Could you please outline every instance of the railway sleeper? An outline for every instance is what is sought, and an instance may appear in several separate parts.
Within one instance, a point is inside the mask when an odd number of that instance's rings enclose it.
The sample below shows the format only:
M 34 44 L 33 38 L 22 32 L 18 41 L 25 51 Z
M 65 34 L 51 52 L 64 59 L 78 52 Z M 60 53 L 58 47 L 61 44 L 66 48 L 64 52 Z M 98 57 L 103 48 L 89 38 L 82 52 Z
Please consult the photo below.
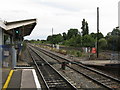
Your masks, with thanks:
M 48 63 L 40 62 L 42 61 L 37 61 L 37 64 L 42 65 L 46 65 Z M 30 65 L 34 65 L 36 63 L 32 62 L 29 62 Z
M 51 65 L 58 64 L 63 64 L 60 62 L 47 62 Z
M 38 66 L 44 66 L 49 64 L 46 63 L 38 63 L 37 62 Z
M 56 82 L 60 82 L 63 83 L 63 81 L 53 80 L 55 81 L 51 80 L 45 80 L 49 83 L 54 82 L 52 83 Z
M 113 81 L 109 80 L 100 80 L 100 82 L 105 83 L 111 83 Z
M 117 83 L 105 83 L 106 85 L 115 86 L 119 86 L 120 88 L 120 85 Z
M 120 85 L 118 83 L 112 82 L 104 82 L 104 84 L 112 88 L 115 87 L 113 88 L 117 87 L 115 88 L 120 88 Z M 102 83 L 103 83 L 103 82 L 102 81 Z
M 50 80 L 46 79 L 48 80 L 44 79 L 48 82 L 59 82 L 63 83 L 65 81 L 61 80 L 54 80 L 48 79 Z
M 108 85 L 112 88 L 120 88 L 120 86 L 114 85 Z
M 107 79 L 103 78 L 99 78 L 101 77 L 96 78 L 94 77 L 96 80 L 101 81 L 105 81 Z
M 67 87 L 67 84 L 62 80 L 49 80 L 51 79 L 45 81 L 47 82 L 49 87 L 57 87 L 55 86 L 59 87 L 57 86 L 62 87 Z
M 96 78 L 98 80 L 104 80 L 102 79 L 106 80 L 101 76 L 94 76 L 94 78 Z
M 64 83 L 52 82 L 48 83 L 47 81 L 48 85 L 62 85 L 66 86 L 68 85 Z
M 56 82 L 63 82 L 63 80 L 56 80 Z M 54 81 L 48 80 L 45 81 L 49 82 L 53 82 Z
M 51 87 L 59 87 L 64 88 L 62 87 L 67 87 L 67 84 L 54 83 L 48 83 L 48 86 Z

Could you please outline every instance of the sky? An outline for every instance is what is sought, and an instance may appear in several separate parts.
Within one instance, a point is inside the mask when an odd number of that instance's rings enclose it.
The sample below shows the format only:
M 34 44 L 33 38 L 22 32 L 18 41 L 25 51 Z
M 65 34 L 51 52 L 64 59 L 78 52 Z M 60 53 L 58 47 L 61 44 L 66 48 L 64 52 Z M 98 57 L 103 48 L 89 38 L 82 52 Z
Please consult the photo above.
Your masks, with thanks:
M 36 18 L 37 20 L 37 24 L 32 32 L 30 36 L 26 36 L 25 39 L 31 40 L 32 39 L 41 39 L 39 40 L 46 39 L 47 37 L 47 36 L 52 34 L 52 27 L 53 29 L 53 34 L 57 34 L 65 32 L 67 33 L 67 32 L 70 28 L 74 28 L 79 30 L 81 33 L 82 20 L 84 19 L 88 22 L 89 30 L 90 34 L 92 32 L 96 33 L 97 31 L 97 7 L 99 7 L 99 17 L 100 15 L 99 28 L 100 32 L 102 32 L 105 36 L 109 31 L 110 33 L 113 29 L 114 28 L 118 26 L 118 4 L 119 0 L 0 0 L 0 19 L 4 21 L 4 20 L 9 22 L 10 21 L 15 21 L 27 19 L 32 19 Z

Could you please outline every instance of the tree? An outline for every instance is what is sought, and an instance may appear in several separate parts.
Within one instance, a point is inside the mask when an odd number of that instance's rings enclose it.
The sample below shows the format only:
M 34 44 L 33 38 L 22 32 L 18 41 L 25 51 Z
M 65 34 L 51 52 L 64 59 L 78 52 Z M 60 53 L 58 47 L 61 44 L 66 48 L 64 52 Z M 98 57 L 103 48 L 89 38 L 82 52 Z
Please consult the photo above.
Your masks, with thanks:
M 64 44 L 65 45 L 77 47 L 81 46 L 81 35 L 76 35 L 78 36 L 73 36 L 73 37 L 65 41 Z
M 92 33 L 90 34 L 92 38 L 93 37 L 95 40 L 97 36 L 97 34 L 95 33 Z
M 63 38 L 61 34 L 58 34 L 50 36 L 47 37 L 47 41 L 50 41 L 48 42 L 54 44 L 58 44 L 58 43 L 63 41 Z
M 112 35 L 116 35 L 120 36 L 120 30 L 118 28 L 114 28 L 111 34 Z
M 53 40 L 55 44 L 57 44 L 63 41 L 63 38 L 61 34 L 57 34 L 56 36 L 55 34 L 55 38 Z
M 66 40 L 67 39 L 67 35 L 64 31 L 63 35 L 63 39 Z
M 87 21 L 86 22 L 84 18 L 82 22 L 82 28 L 81 26 L 82 32 L 82 36 L 88 35 L 89 33 L 89 29 Z
M 104 36 L 100 31 L 98 34 L 98 40 L 104 37 Z M 97 33 L 92 33 L 90 34 L 95 40 L 97 37 Z
M 109 36 L 107 40 L 108 42 L 108 47 L 110 50 L 114 50 L 115 52 L 116 48 L 116 41 L 117 43 L 116 39 L 117 40 L 116 36 L 110 35 L 112 36 Z
M 73 37 L 73 36 L 77 36 L 79 33 L 78 29 L 70 29 L 69 31 L 68 29 L 67 38 L 68 39 L 69 39 Z
M 38 38 L 37 41 L 40 41 Z
M 101 38 L 99 41 L 99 48 L 104 50 L 105 49 L 107 48 L 107 40 L 105 38 Z
M 98 40 L 102 38 L 104 38 L 104 36 L 100 31 L 98 34 Z
M 92 36 L 91 38 L 91 35 L 86 35 L 82 37 L 82 45 L 85 47 L 94 47 L 95 45 L 95 40 Z
M 45 43 L 47 41 L 45 40 L 41 40 L 41 43 Z
M 120 51 L 120 36 L 114 35 L 110 35 L 105 37 L 107 38 L 106 39 L 108 44 L 108 48 L 109 50 Z
M 109 50 L 120 51 L 120 31 L 117 26 L 116 28 L 114 28 L 112 32 L 109 32 L 105 38 L 106 38 L 108 44 L 108 48 Z
M 86 35 L 85 34 L 85 32 L 86 24 L 85 19 L 83 19 L 82 24 L 82 28 L 81 26 L 82 32 L 82 36 Z
M 76 43 L 76 46 L 81 46 L 82 40 L 80 39 L 82 39 L 81 35 L 77 35 L 75 39 Z
M 49 43 L 52 43 L 52 36 L 50 35 L 47 37 L 47 41 L 49 41 Z
M 89 29 L 87 21 L 86 22 L 86 32 L 87 36 L 89 33 Z
M 65 41 L 65 45 L 70 46 L 76 46 L 76 44 L 75 37 L 74 37 L 70 38 L 70 39 Z

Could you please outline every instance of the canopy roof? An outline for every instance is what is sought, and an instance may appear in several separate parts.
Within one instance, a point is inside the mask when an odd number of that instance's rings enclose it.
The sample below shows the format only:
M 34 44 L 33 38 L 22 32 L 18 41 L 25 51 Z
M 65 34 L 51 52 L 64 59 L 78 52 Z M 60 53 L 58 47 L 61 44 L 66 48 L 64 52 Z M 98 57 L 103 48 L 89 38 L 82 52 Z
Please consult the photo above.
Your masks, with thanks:
M 4 29 L 4 30 L 12 35 L 15 30 L 19 30 L 21 33 L 19 34 L 23 37 L 24 36 L 30 35 L 36 24 L 36 19 L 27 19 L 29 20 L 24 20 L 9 22 L 0 22 L 0 27 Z

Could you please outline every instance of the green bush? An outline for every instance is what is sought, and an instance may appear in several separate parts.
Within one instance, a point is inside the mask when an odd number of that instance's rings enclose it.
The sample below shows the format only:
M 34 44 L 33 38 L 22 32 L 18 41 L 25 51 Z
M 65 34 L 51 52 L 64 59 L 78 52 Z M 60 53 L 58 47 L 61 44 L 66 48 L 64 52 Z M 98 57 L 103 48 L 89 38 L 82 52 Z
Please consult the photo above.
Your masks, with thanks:
M 77 51 L 76 54 L 77 57 L 81 57 L 82 55 L 83 54 L 79 51 Z

